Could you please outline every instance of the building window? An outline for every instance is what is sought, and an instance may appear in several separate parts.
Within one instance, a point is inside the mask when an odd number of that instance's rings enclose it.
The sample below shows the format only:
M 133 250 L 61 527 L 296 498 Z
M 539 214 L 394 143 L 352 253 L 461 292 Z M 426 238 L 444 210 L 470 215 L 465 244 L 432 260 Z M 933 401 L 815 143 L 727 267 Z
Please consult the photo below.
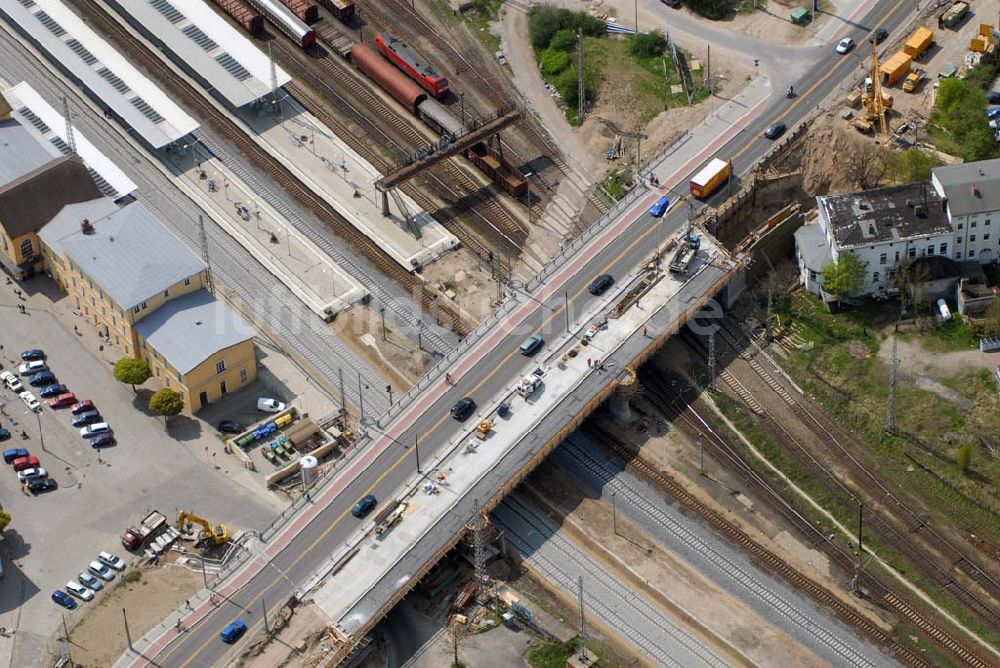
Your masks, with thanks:
M 947 243 L 941 243 L 939 249 L 939 254 L 944 255 L 948 254 L 947 253 Z
M 216 365 L 216 373 L 223 373 L 226 369 L 226 365 L 224 360 L 219 360 Z
M 874 272 L 873 275 L 873 279 L 872 279 L 875 283 L 879 282 L 880 277 L 880 273 L 878 272 Z
M 889 281 L 893 281 L 895 279 L 896 275 L 896 270 L 891 268 L 888 272 L 888 276 L 887 277 Z
M 977 226 L 977 225 L 976 221 L 973 220 L 970 225 L 970 228 L 976 228 Z
M 957 259 L 961 259 L 962 257 L 962 253 L 961 251 L 957 251 L 955 254 L 955 258 Z
M 956 239 L 956 243 L 957 245 L 961 245 L 963 242 L 963 238 L 961 237 L 957 237 Z
M 898 250 L 896 250 L 894 255 L 895 259 L 894 261 L 897 263 L 899 262 L 900 258 L 900 254 Z
M 887 264 L 887 253 L 882 253 L 880 256 L 880 262 L 879 260 L 880 265 L 884 265 Z
M 240 376 L 240 382 L 246 382 L 248 378 L 248 374 L 247 370 L 244 368 L 240 370 L 239 378 Z
M 33 255 L 33 241 L 29 238 L 21 242 L 20 249 L 22 257 L 26 259 Z
M 185 278 L 184 280 L 184 284 L 185 286 L 189 286 L 191 283 L 191 279 L 189 278 Z
M 985 233 L 983 236 L 983 240 L 987 242 L 990 238 L 990 234 L 989 233 Z
M 970 235 L 969 238 L 969 243 L 975 243 L 976 239 L 976 235 Z
M 916 257 L 916 248 L 911 246 L 908 250 L 908 256 L 911 260 L 912 259 Z
M 986 219 L 984 223 L 985 226 L 990 226 L 991 222 L 989 219 Z
M 816 280 L 817 282 L 818 275 L 817 277 L 817 272 L 810 270 L 809 275 L 810 273 L 810 280 L 815 282 Z
M 926 251 L 926 255 L 934 255 L 934 247 L 931 243 L 931 245 L 928 245 Z

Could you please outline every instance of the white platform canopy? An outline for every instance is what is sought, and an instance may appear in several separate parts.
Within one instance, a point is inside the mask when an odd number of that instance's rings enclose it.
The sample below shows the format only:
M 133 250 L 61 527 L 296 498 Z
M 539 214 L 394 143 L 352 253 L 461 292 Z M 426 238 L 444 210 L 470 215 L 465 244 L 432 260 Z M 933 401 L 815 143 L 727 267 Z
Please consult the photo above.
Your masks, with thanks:
M 178 140 L 197 129 L 198 123 L 169 98 L 167 94 L 130 64 L 129 60 L 97 34 L 59 0 L 0 0 L 0 11 L 17 27 L 20 32 L 43 51 L 52 60 L 78 81 L 107 108 L 119 117 L 151 147 L 160 148 Z
M 66 128 L 65 117 L 42 98 L 40 94 L 26 82 L 22 82 L 3 91 L 3 95 L 23 124 L 32 127 L 40 133 L 43 139 L 50 142 L 65 154 L 69 152 Z M 81 131 L 74 126 L 73 135 L 77 155 L 83 160 L 95 182 L 104 195 L 115 200 L 130 194 L 137 190 L 137 185 L 113 162 L 91 143 Z
M 200 0 L 110 0 L 125 18 L 152 39 L 161 43 L 174 58 L 183 62 L 186 69 L 216 91 L 231 105 L 238 108 L 251 103 L 268 94 L 272 89 L 269 59 L 241 32 Z M 275 67 L 275 84 L 280 87 L 291 81 L 291 77 L 279 67 Z

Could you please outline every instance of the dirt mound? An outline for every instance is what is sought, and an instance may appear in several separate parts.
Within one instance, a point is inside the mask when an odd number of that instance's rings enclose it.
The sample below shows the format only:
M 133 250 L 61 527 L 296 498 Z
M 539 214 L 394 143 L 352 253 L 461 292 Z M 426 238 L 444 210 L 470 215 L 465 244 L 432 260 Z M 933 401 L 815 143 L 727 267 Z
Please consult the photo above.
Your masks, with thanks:
M 803 189 L 810 196 L 854 190 L 854 185 L 846 176 L 844 157 L 864 145 L 864 140 L 847 124 L 831 115 L 824 115 L 814 120 L 810 128 L 804 136 L 778 166 L 783 171 L 801 170 L 803 175 Z

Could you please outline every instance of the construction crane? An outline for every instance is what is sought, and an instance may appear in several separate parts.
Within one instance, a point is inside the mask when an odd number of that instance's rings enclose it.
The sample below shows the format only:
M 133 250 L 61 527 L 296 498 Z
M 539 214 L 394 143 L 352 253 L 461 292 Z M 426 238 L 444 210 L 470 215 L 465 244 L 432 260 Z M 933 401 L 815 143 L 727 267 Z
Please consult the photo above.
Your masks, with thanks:
M 888 144 L 888 135 L 886 117 L 888 109 L 881 85 L 881 74 L 879 70 L 879 62 L 877 50 L 877 45 L 873 40 L 870 77 L 871 85 L 866 87 L 862 100 L 862 108 L 865 114 L 865 120 L 872 125 L 876 133 L 881 132 L 883 146 Z
M 188 511 L 181 511 L 178 516 L 177 527 L 182 533 L 187 533 L 189 523 L 197 524 L 203 527 L 203 531 L 201 541 L 206 542 L 210 542 L 214 545 L 222 545 L 229 541 L 229 534 L 228 529 L 225 524 L 220 524 L 213 526 L 205 519 Z

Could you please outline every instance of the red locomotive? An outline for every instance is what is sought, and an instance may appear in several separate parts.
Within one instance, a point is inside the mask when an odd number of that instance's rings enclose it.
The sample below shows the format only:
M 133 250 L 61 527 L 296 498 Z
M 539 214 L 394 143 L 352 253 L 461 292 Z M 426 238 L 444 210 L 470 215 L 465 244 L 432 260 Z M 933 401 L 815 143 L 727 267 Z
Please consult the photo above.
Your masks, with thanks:
M 375 38 L 375 44 L 385 57 L 392 62 L 426 90 L 439 99 L 445 97 L 449 90 L 449 84 L 447 78 L 443 76 L 419 54 L 399 38 L 389 33 L 378 33 Z

